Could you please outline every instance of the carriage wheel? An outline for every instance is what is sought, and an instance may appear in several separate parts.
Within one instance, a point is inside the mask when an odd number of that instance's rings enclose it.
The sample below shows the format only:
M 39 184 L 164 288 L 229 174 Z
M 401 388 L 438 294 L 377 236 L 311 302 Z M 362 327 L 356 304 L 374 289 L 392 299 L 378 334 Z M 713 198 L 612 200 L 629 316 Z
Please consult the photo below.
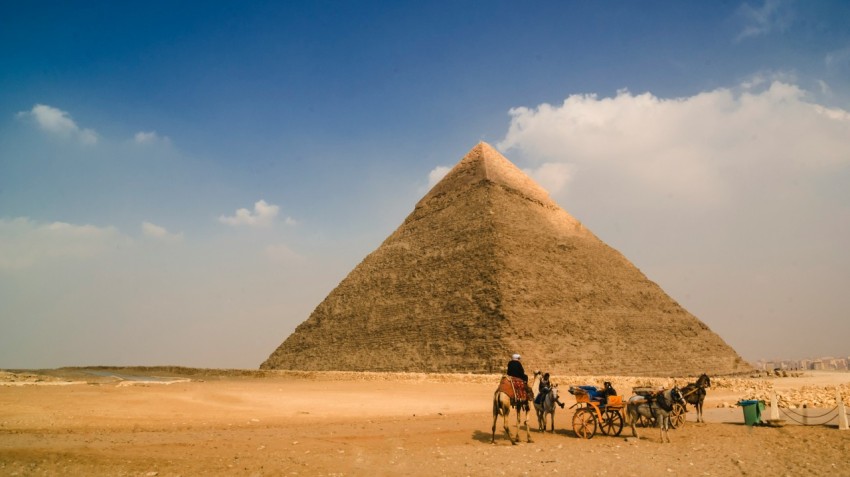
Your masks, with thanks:
M 604 412 L 600 426 L 603 433 L 610 436 L 619 436 L 624 426 L 623 418 L 620 412 L 616 410 L 609 409 Z
M 576 411 L 573 417 L 573 430 L 579 438 L 589 439 L 592 438 L 596 431 L 597 425 L 596 417 L 593 411 L 587 408 L 583 408 Z
M 680 403 L 675 403 L 672 408 L 670 415 L 671 427 L 675 429 L 676 428 L 683 426 L 686 420 L 686 410 L 684 406 Z

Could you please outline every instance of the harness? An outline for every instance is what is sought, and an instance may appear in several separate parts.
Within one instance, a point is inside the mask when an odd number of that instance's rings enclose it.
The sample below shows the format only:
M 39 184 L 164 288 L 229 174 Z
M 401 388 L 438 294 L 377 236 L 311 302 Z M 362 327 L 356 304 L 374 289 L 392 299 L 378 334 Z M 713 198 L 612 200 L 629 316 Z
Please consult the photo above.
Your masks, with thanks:
M 698 404 L 704 399 L 706 386 L 699 383 L 703 380 L 700 380 L 696 383 L 690 383 L 680 390 L 682 399 L 686 399 L 690 396 L 696 393 L 697 397 L 695 399 L 700 402 L 693 402 L 687 401 L 693 404 Z M 700 398 L 700 393 L 702 395 Z
M 656 412 L 654 404 L 659 408 L 669 413 L 673 408 L 673 401 L 672 394 L 669 404 L 667 400 L 662 392 L 656 392 L 642 396 L 646 403 L 652 418 L 657 420 Z
M 671 395 L 670 403 L 668 403 L 662 392 L 654 396 L 654 400 L 658 406 L 665 411 L 668 412 L 672 411 L 673 407 L 673 400 Z M 649 407 L 652 409 L 652 406 Z
M 695 385 L 694 387 L 687 392 L 683 393 L 682 392 L 682 397 L 685 398 L 693 394 L 699 390 L 699 389 L 703 389 L 700 387 Z M 689 387 L 691 385 L 689 385 L 685 387 Z

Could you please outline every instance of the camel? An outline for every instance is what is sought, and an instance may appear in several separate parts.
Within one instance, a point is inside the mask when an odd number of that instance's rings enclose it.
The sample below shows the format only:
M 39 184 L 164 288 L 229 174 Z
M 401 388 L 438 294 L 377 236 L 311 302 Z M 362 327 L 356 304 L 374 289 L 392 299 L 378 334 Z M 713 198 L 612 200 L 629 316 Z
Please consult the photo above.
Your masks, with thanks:
M 528 400 L 523 401 L 514 400 L 509 393 L 503 391 L 502 385 L 494 392 L 493 409 L 493 419 L 491 443 L 495 444 L 495 440 L 496 424 L 499 416 L 502 416 L 505 433 L 508 437 L 512 445 L 516 445 L 519 440 L 520 430 L 520 421 L 524 423 L 526 432 L 527 442 L 532 443 L 528 424 L 529 402 L 527 401 L 533 399 L 533 394 L 531 390 L 541 375 L 541 371 L 535 371 L 531 389 L 527 389 L 528 396 Z M 508 418 L 512 408 L 515 409 L 517 418 L 516 430 L 516 440 L 512 437 L 508 424 Z M 503 381 L 508 377 L 502 377 Z

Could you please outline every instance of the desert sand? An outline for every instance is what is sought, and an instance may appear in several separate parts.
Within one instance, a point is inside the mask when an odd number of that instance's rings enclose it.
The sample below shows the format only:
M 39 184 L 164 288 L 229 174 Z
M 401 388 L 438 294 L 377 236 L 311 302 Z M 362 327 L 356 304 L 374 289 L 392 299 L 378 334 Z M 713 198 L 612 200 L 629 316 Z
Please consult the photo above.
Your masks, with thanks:
M 759 386 L 764 380 L 730 386 L 714 385 L 707 395 L 706 423 L 697 423 L 692 409 L 684 426 L 670 432 L 672 443 L 662 445 L 659 430 L 638 428 L 639 439 L 631 438 L 627 427 L 619 437 L 599 435 L 589 440 L 577 439 L 570 427 L 571 409 L 556 410 L 555 432 L 539 433 L 532 417 L 531 443 L 510 444 L 498 422 L 495 444 L 491 444 L 492 396 L 499 376 L 356 373 L 311 373 L 196 370 L 65 370 L 0 374 L 0 475 L 137 475 L 141 476 L 204 475 L 300 475 L 304 476 L 413 475 L 507 476 L 530 475 L 695 475 L 718 476 L 759 475 L 850 475 L 850 432 L 839 430 L 835 425 L 767 427 L 746 427 L 740 407 L 719 407 L 746 397 L 747 386 Z M 818 386 L 829 389 L 850 383 L 849 373 L 825 373 L 771 381 L 776 390 Z M 562 400 L 570 407 L 574 397 L 562 391 Z M 559 378 L 562 388 L 580 378 Z

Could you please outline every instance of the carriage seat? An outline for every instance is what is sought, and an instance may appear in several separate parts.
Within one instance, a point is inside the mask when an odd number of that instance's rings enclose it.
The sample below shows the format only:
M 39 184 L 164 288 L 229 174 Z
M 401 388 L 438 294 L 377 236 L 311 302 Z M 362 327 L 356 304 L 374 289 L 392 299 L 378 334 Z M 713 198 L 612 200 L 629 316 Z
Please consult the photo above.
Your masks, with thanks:
M 607 395 L 601 390 L 595 386 L 589 385 L 583 385 L 581 386 L 577 386 L 574 388 L 570 388 L 571 393 L 575 394 L 574 390 L 578 390 L 578 392 L 583 392 L 587 394 L 591 402 L 596 402 L 604 406 L 607 401 Z
M 581 389 L 585 391 L 592 399 L 600 396 L 600 392 L 596 386 L 588 385 L 584 385 L 580 386 L 577 386 L 578 389 Z

